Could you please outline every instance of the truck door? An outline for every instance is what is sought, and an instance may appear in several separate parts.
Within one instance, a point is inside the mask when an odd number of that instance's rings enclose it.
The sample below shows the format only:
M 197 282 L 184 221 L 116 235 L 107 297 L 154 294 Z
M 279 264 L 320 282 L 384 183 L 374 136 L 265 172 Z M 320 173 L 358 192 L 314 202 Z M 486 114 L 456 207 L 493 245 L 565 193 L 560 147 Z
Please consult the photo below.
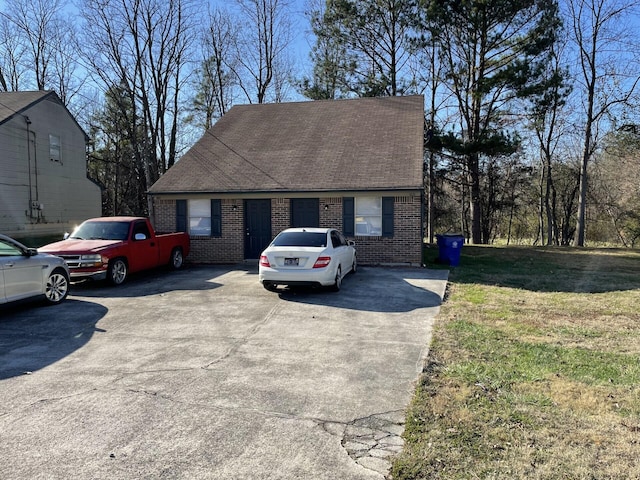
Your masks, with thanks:
M 130 271 L 139 271 L 152 268 L 158 265 L 159 247 L 156 239 L 152 237 L 147 223 L 143 220 L 139 220 L 134 223 L 132 230 L 130 241 L 130 250 L 131 254 L 129 259 L 129 267 Z M 136 236 L 141 239 L 136 240 Z

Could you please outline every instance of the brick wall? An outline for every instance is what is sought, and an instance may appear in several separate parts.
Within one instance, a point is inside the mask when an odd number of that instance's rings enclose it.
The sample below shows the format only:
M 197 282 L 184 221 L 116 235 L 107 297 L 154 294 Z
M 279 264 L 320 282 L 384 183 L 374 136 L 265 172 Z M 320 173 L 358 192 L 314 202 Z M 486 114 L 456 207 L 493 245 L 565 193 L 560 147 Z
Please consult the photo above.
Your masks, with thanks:
M 186 260 L 195 263 L 237 263 L 244 260 L 244 212 L 242 200 L 223 199 L 221 203 L 222 217 L 222 237 L 191 236 L 191 251 Z M 175 200 L 156 200 L 154 202 L 156 229 L 163 232 L 176 231 L 176 211 Z
M 348 238 L 355 241 L 359 264 L 405 264 L 420 265 L 422 260 L 422 252 L 421 199 L 419 195 L 395 197 L 394 210 L 394 237 L 364 237 L 358 236 Z M 244 260 L 244 243 L 245 239 L 243 199 L 222 199 L 222 238 L 191 237 L 191 252 L 187 260 L 196 263 L 236 263 Z M 319 201 L 320 209 L 319 221 L 321 227 L 331 227 L 342 231 L 342 197 L 321 197 Z M 176 224 L 175 215 L 176 211 L 175 200 L 154 199 L 155 227 L 159 232 L 175 232 Z M 275 198 L 271 200 L 272 218 L 272 236 L 290 226 L 290 198 Z
M 347 238 L 355 241 L 359 264 L 404 264 L 421 265 L 422 259 L 422 217 L 421 196 L 411 196 L 395 197 L 394 206 L 394 237 L 370 237 L 356 236 Z M 337 198 L 320 198 L 320 226 L 335 228 L 342 230 L 342 197 Z M 324 205 L 329 208 L 325 210 Z

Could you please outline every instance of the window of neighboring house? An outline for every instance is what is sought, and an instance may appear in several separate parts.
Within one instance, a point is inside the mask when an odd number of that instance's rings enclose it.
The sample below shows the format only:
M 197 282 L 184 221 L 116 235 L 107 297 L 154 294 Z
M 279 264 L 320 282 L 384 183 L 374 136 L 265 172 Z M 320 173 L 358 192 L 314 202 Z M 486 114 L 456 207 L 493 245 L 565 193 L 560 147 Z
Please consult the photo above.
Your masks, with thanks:
M 49 134 L 49 142 L 50 160 L 56 162 L 62 163 L 61 154 L 61 140 L 59 135 Z
M 382 232 L 382 197 L 355 197 L 355 236 L 381 236 Z

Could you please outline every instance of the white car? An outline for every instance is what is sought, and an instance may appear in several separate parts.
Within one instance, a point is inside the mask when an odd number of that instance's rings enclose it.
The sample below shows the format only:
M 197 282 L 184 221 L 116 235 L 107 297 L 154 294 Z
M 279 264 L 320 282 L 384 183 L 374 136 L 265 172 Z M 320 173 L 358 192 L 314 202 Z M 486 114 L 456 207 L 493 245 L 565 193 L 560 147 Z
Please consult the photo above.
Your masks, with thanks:
M 334 229 L 326 228 L 289 228 L 279 233 L 261 255 L 259 265 L 259 280 L 267 290 L 275 291 L 278 286 L 330 286 L 336 291 L 340 290 L 343 277 L 350 272 L 356 273 L 357 267 L 356 253 L 354 241 L 347 241 L 342 233 Z
M 42 295 L 48 304 L 57 304 L 61 302 L 67 297 L 69 290 L 69 270 L 63 259 L 59 257 L 39 252 L 35 249 L 29 248 L 5 235 L 0 234 L 0 304 Z

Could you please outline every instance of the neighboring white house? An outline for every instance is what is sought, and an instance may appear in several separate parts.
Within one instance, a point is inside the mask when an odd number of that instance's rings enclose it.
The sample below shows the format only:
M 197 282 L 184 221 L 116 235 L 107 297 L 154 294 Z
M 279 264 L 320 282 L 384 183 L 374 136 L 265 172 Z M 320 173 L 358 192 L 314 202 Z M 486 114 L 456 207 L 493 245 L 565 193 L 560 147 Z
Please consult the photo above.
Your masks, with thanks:
M 19 238 L 32 238 L 62 234 L 76 224 L 88 218 L 101 215 L 101 188 L 87 177 L 86 134 L 54 91 L 32 91 L 27 92 L 0 92 L 0 232 Z

